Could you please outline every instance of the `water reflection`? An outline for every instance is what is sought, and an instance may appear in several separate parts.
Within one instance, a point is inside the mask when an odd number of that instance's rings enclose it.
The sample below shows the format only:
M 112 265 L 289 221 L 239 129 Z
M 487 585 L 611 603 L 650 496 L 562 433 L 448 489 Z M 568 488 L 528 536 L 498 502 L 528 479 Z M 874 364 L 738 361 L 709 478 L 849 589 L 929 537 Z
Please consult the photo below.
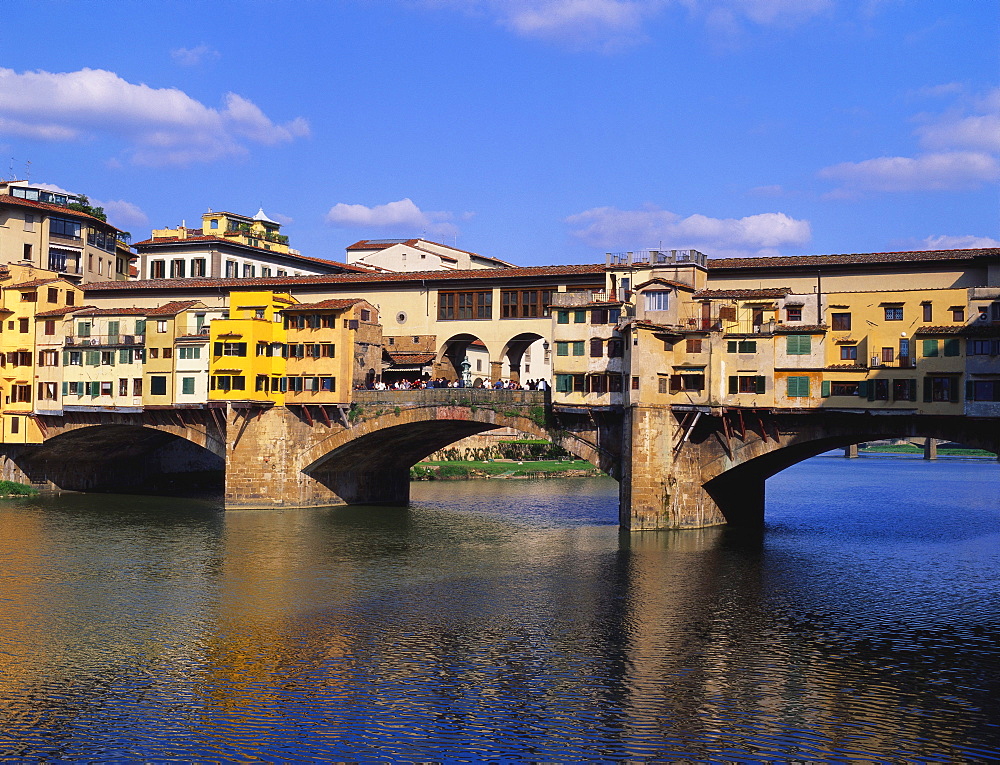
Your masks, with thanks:
M 209 503 L 141 498 L 72 496 L 0 503 L 0 755 L 25 758 L 175 758 L 482 759 L 760 759 L 973 759 L 998 750 L 999 612 L 995 474 L 972 468 L 935 467 L 934 481 L 962 487 L 961 506 L 935 497 L 926 511 L 885 497 L 882 518 L 901 512 L 910 522 L 895 535 L 861 503 L 837 492 L 849 468 L 853 482 L 887 473 L 813 460 L 773 490 L 767 532 L 754 537 L 726 529 L 622 535 L 617 531 L 614 481 L 587 479 L 418 485 L 411 509 L 362 508 L 223 513 Z M 987 508 L 970 521 L 965 502 Z M 912 489 L 928 473 L 902 475 Z

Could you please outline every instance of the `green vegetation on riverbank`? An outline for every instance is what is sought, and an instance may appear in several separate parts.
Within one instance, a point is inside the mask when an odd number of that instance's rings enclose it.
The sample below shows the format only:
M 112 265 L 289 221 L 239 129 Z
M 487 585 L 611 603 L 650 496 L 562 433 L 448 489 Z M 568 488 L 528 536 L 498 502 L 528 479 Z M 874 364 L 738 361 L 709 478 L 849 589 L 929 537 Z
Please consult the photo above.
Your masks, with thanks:
M 546 475 L 601 475 L 600 471 L 587 461 L 581 460 L 544 460 L 540 461 L 449 461 L 423 462 L 409 469 L 411 480 L 430 480 L 476 478 L 491 478 L 542 477 Z
M 863 447 L 858 450 L 867 453 L 878 453 L 923 454 L 923 447 L 907 444 L 899 445 L 875 445 Z M 945 456 L 996 457 L 994 453 L 985 450 L 977 449 L 939 447 L 937 451 L 938 455 Z
M 4 480 L 0 480 L 0 496 L 32 496 L 38 494 L 38 490 L 30 486 L 20 483 Z

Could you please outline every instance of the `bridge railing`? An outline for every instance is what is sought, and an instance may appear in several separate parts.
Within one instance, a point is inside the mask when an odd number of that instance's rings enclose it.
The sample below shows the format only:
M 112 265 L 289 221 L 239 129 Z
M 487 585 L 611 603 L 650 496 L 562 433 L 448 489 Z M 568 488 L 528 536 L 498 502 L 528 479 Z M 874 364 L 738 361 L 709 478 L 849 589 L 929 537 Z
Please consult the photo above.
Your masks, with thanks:
M 548 403 L 549 391 L 514 390 L 483 388 L 434 388 L 415 390 L 358 390 L 352 391 L 351 398 L 352 402 L 363 405 L 416 406 L 431 406 L 504 404 L 518 406 L 543 406 Z

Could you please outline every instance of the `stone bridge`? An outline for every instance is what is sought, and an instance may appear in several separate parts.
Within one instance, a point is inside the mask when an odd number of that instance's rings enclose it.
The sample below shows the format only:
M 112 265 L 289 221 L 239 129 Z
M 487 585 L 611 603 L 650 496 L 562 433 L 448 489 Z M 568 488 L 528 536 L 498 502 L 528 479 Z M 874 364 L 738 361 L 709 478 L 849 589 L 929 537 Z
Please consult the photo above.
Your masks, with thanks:
M 750 409 L 643 407 L 588 409 L 549 406 L 546 392 L 479 389 L 432 389 L 419 391 L 355 391 L 351 406 L 294 405 L 273 407 L 252 403 L 224 403 L 204 407 L 118 412 L 95 410 L 37 417 L 45 438 L 41 444 L 3 446 L 3 478 L 69 490 L 146 490 L 224 484 L 226 508 L 310 507 L 344 504 L 407 504 L 409 497 L 409 468 L 430 454 L 462 438 L 496 428 L 509 427 L 554 441 L 620 481 L 620 523 L 629 529 L 694 528 L 728 523 L 758 525 L 763 521 L 765 480 L 786 467 L 825 451 L 879 438 L 935 438 L 955 441 L 996 452 L 1000 449 L 1000 420 L 906 414 L 883 415 L 830 411 L 790 412 Z

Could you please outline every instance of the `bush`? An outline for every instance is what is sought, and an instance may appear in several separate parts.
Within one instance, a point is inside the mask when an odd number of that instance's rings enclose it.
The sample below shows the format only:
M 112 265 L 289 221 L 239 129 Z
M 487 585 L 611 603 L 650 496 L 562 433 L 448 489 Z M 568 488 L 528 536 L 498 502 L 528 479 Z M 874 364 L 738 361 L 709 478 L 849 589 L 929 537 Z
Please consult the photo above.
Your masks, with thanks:
M 15 496 L 32 496 L 38 494 L 38 490 L 30 486 L 16 482 L 4 480 L 0 480 L 0 495 Z

